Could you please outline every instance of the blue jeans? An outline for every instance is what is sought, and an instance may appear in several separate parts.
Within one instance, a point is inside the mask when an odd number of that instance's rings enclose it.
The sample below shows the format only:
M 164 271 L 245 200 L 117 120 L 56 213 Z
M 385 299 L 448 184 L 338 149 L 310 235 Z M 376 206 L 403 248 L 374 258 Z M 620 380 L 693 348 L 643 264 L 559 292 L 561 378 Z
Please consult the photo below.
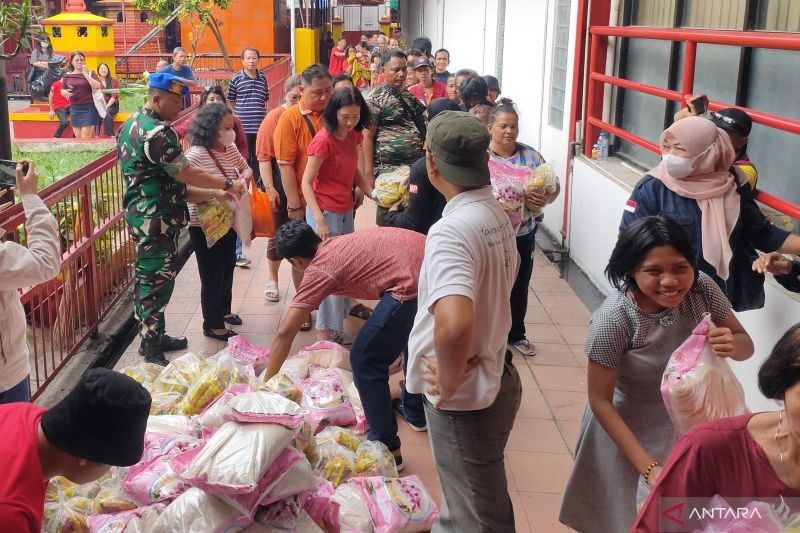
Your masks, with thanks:
M 355 340 L 350 353 L 350 358 L 355 383 L 359 393 L 370 429 L 367 439 L 383 442 L 391 451 L 400 448 L 400 440 L 397 434 L 397 423 L 392 407 L 389 383 L 389 368 L 399 354 L 407 352 L 408 339 L 417 310 L 417 299 L 400 303 L 389 293 L 384 293 L 378 304 L 370 317 L 365 323 Z M 409 420 L 415 422 L 425 420 L 421 394 L 405 394 L 403 399 L 404 413 Z
M 323 300 L 319 307 L 315 323 L 317 331 L 328 329 L 342 331 L 344 326 L 344 321 L 349 312 L 351 302 L 348 297 L 331 295 Z M 324 211 L 323 212 L 331 237 L 354 233 L 354 225 L 353 212 L 339 213 Z M 317 224 L 311 209 L 307 207 L 306 219 L 311 227 L 316 231 Z
M 29 378 L 25 377 L 20 383 L 9 389 L 0 393 L 0 404 L 16 402 L 28 402 L 30 399 Z
M 238 259 L 242 256 L 243 250 L 243 244 L 240 237 L 237 235 L 236 241 L 235 254 L 236 259 Z

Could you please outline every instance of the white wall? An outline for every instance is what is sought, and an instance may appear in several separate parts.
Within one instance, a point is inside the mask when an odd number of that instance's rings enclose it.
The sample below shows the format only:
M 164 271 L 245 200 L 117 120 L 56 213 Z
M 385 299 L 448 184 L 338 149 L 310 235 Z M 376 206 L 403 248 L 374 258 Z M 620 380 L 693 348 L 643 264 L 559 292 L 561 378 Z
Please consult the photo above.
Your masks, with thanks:
M 608 293 L 612 289 L 602 274 L 614 245 L 624 204 L 630 194 L 630 188 L 610 179 L 581 158 L 575 164 L 570 232 L 570 256 L 589 277 L 596 286 Z M 800 298 L 783 290 L 772 280 L 768 280 L 766 287 L 766 305 L 764 309 L 739 313 L 737 316 L 753 339 L 755 346 L 755 355 L 748 361 L 731 363 L 734 371 L 744 387 L 749 408 L 753 411 L 774 409 L 774 404 L 760 394 L 757 384 L 757 371 L 779 337 L 793 324 L 800 322 Z

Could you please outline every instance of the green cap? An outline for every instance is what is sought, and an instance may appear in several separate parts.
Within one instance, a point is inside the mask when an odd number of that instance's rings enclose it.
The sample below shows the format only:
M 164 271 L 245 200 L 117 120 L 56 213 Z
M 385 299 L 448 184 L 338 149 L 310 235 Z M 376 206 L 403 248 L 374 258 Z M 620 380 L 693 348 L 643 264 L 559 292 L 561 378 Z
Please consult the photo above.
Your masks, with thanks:
M 483 123 L 475 116 L 461 111 L 443 111 L 435 116 L 429 125 L 427 136 L 428 149 L 432 152 L 436 164 L 443 179 L 456 185 L 470 187 L 490 185 L 490 176 L 487 160 L 487 152 L 490 140 L 488 132 Z

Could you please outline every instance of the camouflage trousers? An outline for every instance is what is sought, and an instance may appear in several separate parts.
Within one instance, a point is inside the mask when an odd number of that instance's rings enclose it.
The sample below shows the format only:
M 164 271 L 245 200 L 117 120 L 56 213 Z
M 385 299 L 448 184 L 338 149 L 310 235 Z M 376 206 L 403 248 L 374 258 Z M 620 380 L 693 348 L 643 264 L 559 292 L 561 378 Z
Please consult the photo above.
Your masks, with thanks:
M 165 334 L 165 324 L 164 311 L 170 300 L 174 287 L 174 283 L 177 273 L 177 233 L 171 233 L 157 236 L 135 236 L 137 256 L 135 267 L 134 299 L 135 315 L 139 323 L 139 334 L 142 340 L 159 340 Z

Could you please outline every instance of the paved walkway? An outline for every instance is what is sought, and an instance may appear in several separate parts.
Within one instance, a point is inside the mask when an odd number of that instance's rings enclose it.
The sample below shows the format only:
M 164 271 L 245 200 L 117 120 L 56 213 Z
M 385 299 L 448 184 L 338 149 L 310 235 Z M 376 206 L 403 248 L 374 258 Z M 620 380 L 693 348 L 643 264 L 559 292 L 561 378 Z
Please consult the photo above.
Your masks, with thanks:
M 537 250 L 526 321 L 529 337 L 538 344 L 539 354 L 532 358 L 523 358 L 516 353 L 514 362 L 519 371 L 524 389 L 521 407 L 507 447 L 507 469 L 518 532 L 548 533 L 568 530 L 557 521 L 562 494 L 572 466 L 572 455 L 586 398 L 585 357 L 582 352 L 588 325 L 589 311 L 543 254 Z M 269 346 L 276 332 L 286 305 L 295 291 L 290 285 L 289 265 L 283 262 L 279 275 L 282 300 L 277 304 L 268 304 L 262 295 L 266 276 L 265 239 L 257 239 L 245 254 L 253 260 L 251 268 L 236 270 L 233 289 L 233 310 L 242 317 L 244 325 L 233 328 L 253 342 Z M 193 255 L 177 278 L 175 292 L 167 310 L 167 333 L 187 335 L 190 350 L 210 354 L 218 352 L 224 344 L 202 336 L 202 317 L 199 302 L 200 283 Z M 430 450 L 427 433 L 414 433 L 400 420 L 399 424 L 406 474 L 419 474 L 438 502 L 441 492 Z M 356 227 L 369 227 L 374 219 L 374 206 L 359 209 Z M 138 362 L 138 341 L 134 341 L 116 367 Z M 292 347 L 292 353 L 315 341 L 314 331 L 299 334 Z M 355 335 L 363 322 L 350 316 L 346 324 L 347 333 Z M 399 394 L 398 384 L 401 375 L 395 375 L 392 380 L 393 394 Z M 171 360 L 181 353 L 167 354 Z

